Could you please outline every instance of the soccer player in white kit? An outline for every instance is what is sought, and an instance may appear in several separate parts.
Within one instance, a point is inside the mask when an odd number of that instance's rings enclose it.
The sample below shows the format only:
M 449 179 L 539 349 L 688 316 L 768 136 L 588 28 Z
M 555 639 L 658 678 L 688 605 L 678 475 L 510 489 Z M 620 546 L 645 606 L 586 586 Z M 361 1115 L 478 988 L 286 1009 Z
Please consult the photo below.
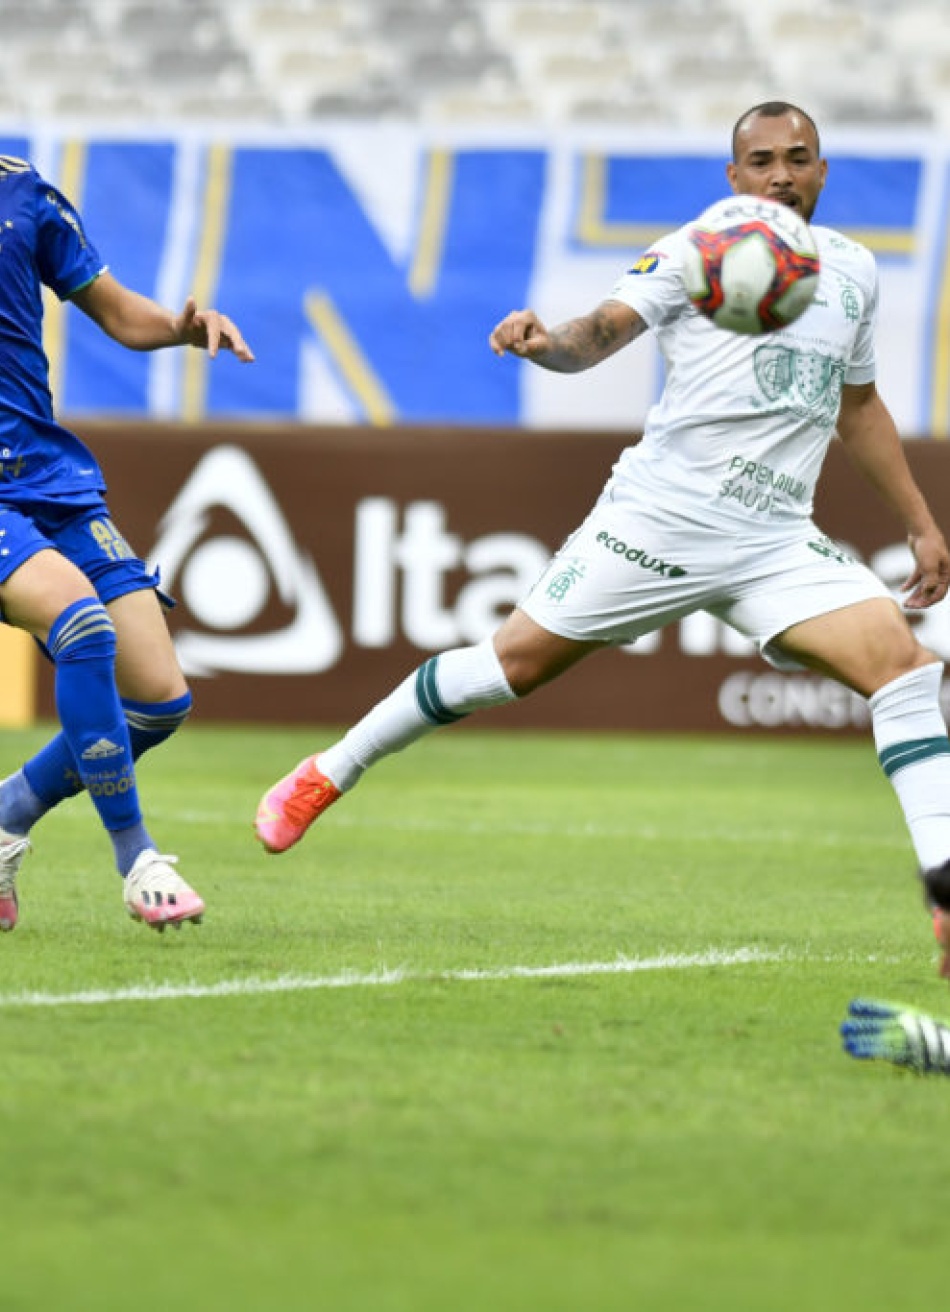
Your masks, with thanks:
M 950 739 L 938 704 L 943 664 L 917 641 L 901 609 L 875 575 L 825 537 L 811 518 L 814 488 L 830 441 L 836 429 L 854 463 L 903 522 L 916 566 L 904 586 L 906 609 L 920 610 L 942 600 L 950 584 L 950 553 L 907 463 L 893 420 L 875 388 L 874 332 L 877 303 L 877 269 L 870 251 L 820 225 L 814 229 L 822 265 L 816 300 L 793 325 L 758 338 L 724 332 L 698 313 L 687 297 L 681 273 L 682 229 L 655 243 L 592 312 L 548 329 L 530 309 L 510 312 L 489 335 L 491 349 L 558 372 L 577 372 L 598 364 L 649 330 L 655 331 L 668 370 L 662 398 L 648 416 L 642 441 L 624 450 L 589 517 L 566 541 L 535 586 L 489 640 L 431 658 L 379 703 L 336 744 L 304 761 L 266 793 L 257 812 L 256 833 L 268 852 L 287 851 L 330 804 L 355 785 L 369 766 L 435 728 L 484 707 L 523 697 L 605 644 L 626 643 L 700 608 L 756 640 L 765 658 L 780 666 L 801 666 L 831 677 L 868 699 L 877 753 L 901 803 L 945 956 L 940 970 L 950 979 L 950 923 L 937 904 L 950 905 Z M 810 221 L 827 175 L 815 124 L 805 112 L 782 101 L 750 109 L 736 124 L 727 178 L 734 192 L 770 197 Z

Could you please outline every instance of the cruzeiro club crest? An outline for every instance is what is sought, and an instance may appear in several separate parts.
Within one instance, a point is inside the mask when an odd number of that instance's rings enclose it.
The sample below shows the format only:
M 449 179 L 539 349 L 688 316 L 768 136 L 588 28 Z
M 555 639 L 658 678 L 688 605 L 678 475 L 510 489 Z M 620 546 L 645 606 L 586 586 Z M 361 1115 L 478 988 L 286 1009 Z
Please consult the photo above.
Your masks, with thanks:
M 814 415 L 834 418 L 838 412 L 844 375 L 844 362 L 813 351 L 802 351 L 778 344 L 760 345 L 756 350 L 754 358 L 755 377 L 760 390 L 769 403 L 780 401 Z

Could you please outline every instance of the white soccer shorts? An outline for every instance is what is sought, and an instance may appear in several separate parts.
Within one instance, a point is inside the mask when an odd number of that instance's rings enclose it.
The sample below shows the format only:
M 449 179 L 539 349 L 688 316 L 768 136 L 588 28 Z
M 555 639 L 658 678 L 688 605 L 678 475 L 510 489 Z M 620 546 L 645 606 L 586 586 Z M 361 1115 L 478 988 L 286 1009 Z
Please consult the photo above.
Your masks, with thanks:
M 794 663 L 768 647 L 770 640 L 793 625 L 853 604 L 892 595 L 874 573 L 828 537 L 810 520 L 750 528 L 740 524 L 701 529 L 681 516 L 601 502 L 555 555 L 519 607 L 546 630 L 570 639 L 627 644 L 696 610 L 706 610 L 754 641 L 772 665 L 791 668 Z

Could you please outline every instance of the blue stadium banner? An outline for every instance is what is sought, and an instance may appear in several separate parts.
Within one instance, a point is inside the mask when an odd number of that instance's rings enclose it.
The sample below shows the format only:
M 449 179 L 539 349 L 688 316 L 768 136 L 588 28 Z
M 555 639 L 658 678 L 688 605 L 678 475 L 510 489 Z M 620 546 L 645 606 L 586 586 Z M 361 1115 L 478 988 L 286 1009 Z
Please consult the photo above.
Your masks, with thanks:
M 688 220 L 727 191 L 720 143 L 576 129 L 564 139 L 486 129 L 340 125 L 286 137 L 192 130 L 152 138 L 59 136 L 47 126 L 35 140 L 27 130 L 0 134 L 0 153 L 27 156 L 79 206 L 93 241 L 117 277 L 167 304 L 179 305 L 189 293 L 232 314 L 255 349 L 258 363 L 250 369 L 188 351 L 136 356 L 106 340 L 74 310 L 47 303 L 47 340 L 57 405 L 67 415 L 300 420 L 336 424 L 481 424 L 637 430 L 657 395 L 661 373 L 654 346 L 643 342 L 588 374 L 568 380 L 489 353 L 487 333 L 508 310 L 531 304 L 548 323 L 590 310 L 656 236 Z M 886 140 L 828 137 L 829 181 L 816 218 L 865 242 L 878 258 L 881 274 L 878 383 L 905 435 L 950 437 L 950 144 L 894 133 Z

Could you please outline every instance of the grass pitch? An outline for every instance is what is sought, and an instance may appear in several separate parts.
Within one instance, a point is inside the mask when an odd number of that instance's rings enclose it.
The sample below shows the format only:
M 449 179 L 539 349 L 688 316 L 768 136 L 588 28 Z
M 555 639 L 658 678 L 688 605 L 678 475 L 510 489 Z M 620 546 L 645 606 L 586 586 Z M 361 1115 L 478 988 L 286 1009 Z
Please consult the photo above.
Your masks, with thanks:
M 900 815 L 868 743 L 443 732 L 381 766 L 292 853 L 267 858 L 252 840 L 250 823 L 261 789 L 328 737 L 318 732 L 193 726 L 140 766 L 150 827 L 209 903 L 205 925 L 157 935 L 126 919 L 107 844 L 85 799 L 74 799 L 41 824 L 21 879 L 22 923 L 0 942 L 1 1312 L 219 1312 L 682 1312 L 788 1312 L 940 1306 L 945 1287 L 943 1244 L 950 1082 L 854 1062 L 840 1051 L 837 1029 L 852 995 L 888 996 L 950 1015 Z M 43 738 L 41 731 L 4 735 L 4 768 L 14 768 Z

